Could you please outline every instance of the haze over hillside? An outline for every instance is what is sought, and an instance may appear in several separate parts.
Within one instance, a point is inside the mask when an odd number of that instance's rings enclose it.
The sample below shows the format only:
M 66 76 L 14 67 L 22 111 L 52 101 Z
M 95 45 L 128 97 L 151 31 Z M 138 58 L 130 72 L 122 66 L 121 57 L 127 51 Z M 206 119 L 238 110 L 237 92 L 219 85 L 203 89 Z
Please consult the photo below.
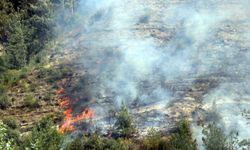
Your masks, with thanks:
M 6 32 L 7 42 L 1 37 L 4 52 L 2 57 L 9 65 L 4 66 L 5 74 L 25 68 L 26 77 L 18 79 L 13 85 L 2 85 L 7 89 L 5 93 L 13 99 L 12 106 L 1 111 L 1 116 L 8 115 L 20 118 L 22 131 L 29 131 L 41 117 L 50 114 L 58 127 L 58 131 L 66 136 L 61 147 L 65 148 L 68 143 L 86 134 L 91 137 L 95 133 L 106 138 L 124 138 L 119 129 L 119 117 L 128 115 L 132 116 L 127 120 L 131 126 L 136 128 L 136 132 L 126 128 L 126 138 L 143 139 L 148 136 L 153 128 L 161 134 L 163 140 L 166 136 L 169 141 L 174 140 L 183 128 L 177 124 L 185 119 L 190 125 L 191 131 L 187 131 L 191 149 L 209 149 L 208 143 L 201 137 L 209 137 L 204 131 L 211 125 L 215 125 L 226 144 L 225 149 L 229 149 L 227 136 L 230 137 L 234 132 L 240 142 L 244 139 L 243 146 L 249 145 L 250 131 L 249 117 L 250 109 L 250 17 L 250 3 L 246 0 L 147 0 L 77 0 L 79 1 L 56 2 L 48 1 L 44 2 L 52 15 L 53 25 L 39 26 L 33 36 L 25 37 L 25 35 L 30 35 L 29 28 L 36 29 L 36 18 L 28 23 L 29 13 L 21 19 L 21 28 L 24 35 L 19 41 L 25 43 L 17 48 L 28 50 L 20 54 L 15 52 L 16 47 L 12 48 L 11 43 L 15 43 L 16 38 L 11 39 L 7 33 L 14 34 L 10 31 Z M 40 100 L 32 110 L 28 109 L 26 102 L 27 98 L 33 97 Z M 39 29 L 54 29 L 46 31 L 48 37 L 35 39 L 41 34 Z M 44 7 L 33 5 L 37 7 L 26 6 L 20 9 L 29 8 L 28 11 Z M 232 149 L 239 149 L 242 143 L 234 145 Z M 197 146 L 193 146 L 192 138 L 196 140 Z M 32 119 L 26 118 L 27 114 L 32 115 Z M 26 39 L 32 39 L 36 37 L 28 44 Z M 30 91 L 29 87 L 37 87 Z M 139 148 L 145 149 L 145 145 Z M 186 142 L 183 138 L 179 140 Z M 61 115 L 54 115 L 61 112 Z

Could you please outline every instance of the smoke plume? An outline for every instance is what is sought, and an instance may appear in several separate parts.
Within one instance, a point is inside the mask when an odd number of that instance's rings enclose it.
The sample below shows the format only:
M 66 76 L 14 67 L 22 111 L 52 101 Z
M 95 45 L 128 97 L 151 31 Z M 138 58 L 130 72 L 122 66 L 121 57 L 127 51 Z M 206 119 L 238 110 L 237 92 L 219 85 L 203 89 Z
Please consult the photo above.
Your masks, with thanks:
M 170 82 L 177 84 L 182 80 L 191 80 L 191 82 L 186 82 L 187 86 L 192 87 L 201 76 L 210 79 L 212 75 L 216 75 L 219 86 L 211 90 L 202 97 L 202 109 L 209 111 L 215 106 L 221 122 L 226 132 L 232 129 L 239 130 L 240 137 L 245 138 L 250 137 L 249 126 L 247 118 L 242 115 L 250 109 L 249 91 L 250 59 L 249 43 L 250 35 L 249 31 L 250 23 L 250 15 L 249 3 L 245 0 L 238 1 L 230 0 L 226 1 L 220 0 L 197 1 L 189 0 L 82 0 L 79 5 L 77 14 L 78 20 L 74 22 L 76 27 L 81 28 L 77 31 L 81 38 L 72 38 L 71 49 L 79 49 L 84 53 L 77 61 L 81 63 L 84 69 L 83 72 L 94 79 L 94 83 L 88 87 L 91 99 L 95 99 L 96 103 L 90 105 L 96 110 L 96 115 L 100 117 L 108 114 L 110 110 L 118 110 L 121 104 L 125 103 L 132 112 L 137 113 L 135 108 L 149 106 L 153 104 L 161 105 L 160 110 L 156 111 L 157 116 L 143 116 L 148 117 L 142 126 L 152 126 L 154 127 L 165 126 L 161 124 L 165 114 L 161 110 L 166 108 L 171 103 L 177 101 L 175 91 L 168 87 L 167 83 Z M 95 123 L 103 128 L 108 122 L 103 121 Z M 158 123 L 157 120 L 150 121 L 150 119 L 158 117 Z M 197 131 L 194 131 L 198 137 Z

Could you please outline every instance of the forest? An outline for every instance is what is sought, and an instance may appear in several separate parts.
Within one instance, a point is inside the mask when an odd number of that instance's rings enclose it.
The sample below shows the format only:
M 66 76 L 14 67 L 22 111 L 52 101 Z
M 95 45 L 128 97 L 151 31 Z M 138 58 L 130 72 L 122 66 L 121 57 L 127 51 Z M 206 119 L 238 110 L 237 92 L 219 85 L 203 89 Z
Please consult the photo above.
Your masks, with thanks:
M 241 138 L 239 131 L 231 129 L 225 130 L 225 126 L 219 123 L 222 117 L 216 107 L 204 113 L 200 108 L 189 113 L 189 99 L 193 98 L 200 104 L 205 95 L 216 88 L 221 81 L 217 80 L 216 75 L 200 75 L 189 86 L 188 81 L 179 79 L 186 75 L 171 68 L 174 64 L 170 63 L 169 67 L 172 72 L 163 70 L 162 64 L 166 65 L 165 60 L 173 57 L 178 61 L 183 61 L 182 57 L 185 53 L 175 56 L 179 49 L 191 48 L 186 43 L 195 43 L 195 39 L 183 40 L 186 32 L 176 33 L 177 40 L 185 43 L 170 47 L 174 49 L 169 56 L 154 50 L 163 51 L 164 44 L 158 47 L 151 43 L 151 39 L 141 40 L 139 36 L 148 37 L 157 38 L 168 44 L 169 40 L 165 35 L 157 32 L 165 32 L 163 27 L 158 31 L 157 27 L 147 27 L 151 18 L 146 16 L 140 17 L 138 22 L 130 26 L 130 18 L 126 16 L 126 12 L 121 11 L 123 15 L 115 15 L 118 11 L 111 9 L 115 4 L 123 6 L 127 4 L 120 1 L 76 0 L 0 0 L 0 150 L 113 150 L 196 150 L 200 149 L 211 150 L 227 150 L 250 149 L 250 138 Z M 171 99 L 168 93 L 178 91 L 179 82 L 185 82 L 184 87 L 183 101 L 168 102 L 167 105 L 176 111 L 184 109 L 177 118 L 165 118 L 160 116 L 174 116 L 179 113 L 164 114 L 164 110 L 168 111 L 165 105 L 163 106 L 161 99 Z M 158 124 L 154 123 L 142 124 L 152 118 L 160 120 Z M 182 74 L 177 77 L 173 76 L 174 85 L 165 81 L 172 80 L 172 74 Z M 250 114 L 246 104 L 242 117 Z M 129 48 L 133 49 L 125 53 L 120 51 Z M 95 9 L 99 9 L 92 16 L 91 12 Z M 158 99 L 155 103 L 147 99 Z M 160 63 L 153 66 L 155 59 Z M 200 133 L 195 132 L 199 125 Z M 133 98 L 133 91 L 138 91 Z M 136 79 L 136 90 L 133 85 Z M 140 32 L 134 36 L 133 32 Z M 112 18 L 119 20 L 113 22 Z M 195 92 L 204 94 L 201 96 Z M 206 117 L 200 117 L 200 113 Z M 133 35 L 130 40 L 131 31 Z M 177 62 L 178 65 L 185 65 Z M 105 109 L 110 106 L 110 110 Z M 176 40 L 169 44 L 173 44 Z M 152 49 L 147 49 L 156 46 Z

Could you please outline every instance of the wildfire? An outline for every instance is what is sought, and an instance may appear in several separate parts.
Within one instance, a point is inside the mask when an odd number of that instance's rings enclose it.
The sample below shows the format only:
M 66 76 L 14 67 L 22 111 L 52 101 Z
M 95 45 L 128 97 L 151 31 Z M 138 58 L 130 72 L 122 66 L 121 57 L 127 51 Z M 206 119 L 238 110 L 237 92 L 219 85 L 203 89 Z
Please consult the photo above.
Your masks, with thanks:
M 63 94 L 65 92 L 64 88 L 61 88 L 57 90 L 56 93 L 58 95 Z
M 60 106 L 62 107 L 66 107 L 69 106 L 70 102 L 69 99 L 64 99 L 64 101 L 63 99 L 61 103 L 60 101 Z
M 93 118 L 94 116 L 94 111 L 90 108 L 85 108 L 81 114 L 79 115 L 74 116 L 73 114 L 73 110 L 70 108 L 66 109 L 63 114 L 65 115 L 64 123 L 60 126 L 59 131 L 59 132 L 63 133 L 67 132 L 71 132 L 75 130 L 74 124 L 80 121 L 81 121 Z M 60 106 L 64 108 L 70 107 L 70 103 L 75 101 L 71 101 L 69 97 L 62 97 L 64 98 L 60 98 Z M 56 93 L 59 97 L 61 94 L 65 94 L 65 90 L 62 88 L 58 90 L 57 89 Z M 75 100 L 78 101 L 78 100 L 79 99 Z
M 73 125 L 78 122 L 84 120 L 93 118 L 94 114 L 94 111 L 92 109 L 88 108 L 86 108 L 81 114 L 76 116 L 77 117 L 73 117 L 72 113 L 72 109 L 69 109 L 64 112 L 65 118 L 65 120 L 63 124 L 60 128 L 59 131 L 62 133 L 67 132 L 65 131 L 70 132 L 71 132 L 75 130 L 74 126 Z

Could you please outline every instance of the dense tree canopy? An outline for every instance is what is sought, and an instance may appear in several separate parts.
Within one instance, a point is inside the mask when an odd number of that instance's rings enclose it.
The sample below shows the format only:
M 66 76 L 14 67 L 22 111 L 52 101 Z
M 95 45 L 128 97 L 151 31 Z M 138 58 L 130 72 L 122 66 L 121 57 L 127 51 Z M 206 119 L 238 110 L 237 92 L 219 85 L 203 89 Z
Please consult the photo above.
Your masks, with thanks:
M 55 21 L 59 22 L 58 18 L 58 14 L 62 15 L 69 16 L 70 12 L 74 13 L 75 0 L 28 0 L 21 1 L 7 0 L 2 0 L 0 3 L 0 44 L 4 46 L 4 53 L 1 59 L 3 59 L 8 63 L 5 63 L 6 67 L 14 69 L 22 67 L 29 63 L 30 60 L 39 53 L 45 48 L 46 44 L 52 40 L 54 36 L 54 28 L 56 24 Z M 0 62 L 0 69 L 5 65 Z M 64 16 L 59 17 L 61 18 L 65 18 Z

